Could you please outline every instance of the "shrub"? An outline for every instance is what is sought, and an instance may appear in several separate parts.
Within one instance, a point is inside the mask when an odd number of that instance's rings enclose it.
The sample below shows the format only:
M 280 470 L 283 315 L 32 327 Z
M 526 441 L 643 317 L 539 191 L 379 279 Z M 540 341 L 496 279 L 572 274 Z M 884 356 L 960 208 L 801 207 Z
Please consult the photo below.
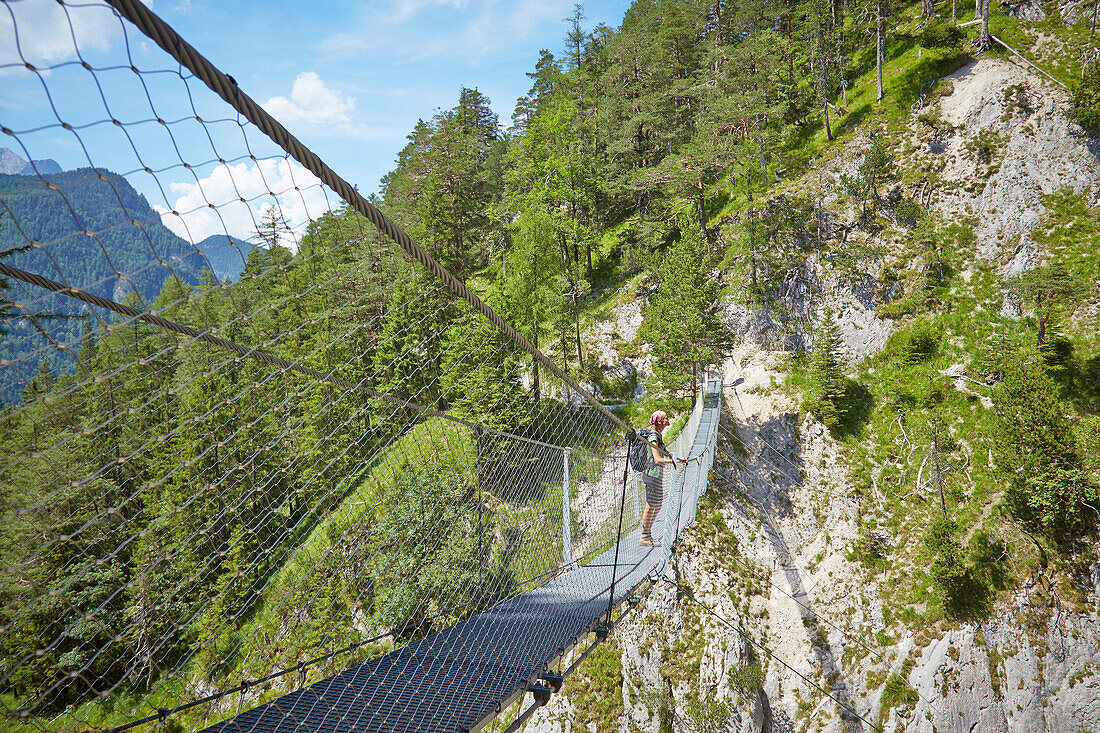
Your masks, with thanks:
M 908 327 L 892 334 L 888 339 L 884 352 L 901 364 L 914 364 L 933 356 L 937 351 L 942 339 L 942 328 L 929 319 L 920 318 Z
M 889 549 L 887 539 L 881 535 L 866 529 L 865 528 L 851 545 L 846 553 L 846 559 L 850 561 L 857 561 L 872 568 L 884 569 Z
M 895 216 L 898 222 L 908 227 L 914 227 L 925 217 L 926 212 L 923 206 L 912 198 L 903 198 L 895 207 Z
M 991 129 L 982 129 L 966 142 L 966 149 L 975 155 L 979 163 L 983 165 L 991 165 L 1001 151 L 1005 142 L 1005 138 Z
M 1005 108 L 1003 119 L 1009 119 L 1016 115 L 1026 116 L 1034 112 L 1034 108 L 1027 85 L 1022 82 L 1006 87 L 1002 93 L 1002 103 Z
M 911 708 L 919 702 L 919 693 L 899 674 L 894 673 L 890 676 L 886 683 L 881 698 L 881 707 L 883 711 L 896 707 Z
M 1068 117 L 1079 124 L 1087 131 L 1094 132 L 1100 129 L 1100 61 L 1094 61 L 1085 66 L 1081 80 L 1073 87 L 1070 108 L 1067 112 Z

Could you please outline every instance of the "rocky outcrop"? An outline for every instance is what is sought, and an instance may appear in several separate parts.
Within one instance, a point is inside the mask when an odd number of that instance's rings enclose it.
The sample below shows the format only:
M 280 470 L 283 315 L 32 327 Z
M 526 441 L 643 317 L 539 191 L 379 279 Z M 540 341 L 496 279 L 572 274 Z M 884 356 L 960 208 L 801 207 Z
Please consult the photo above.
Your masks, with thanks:
M 891 543 L 890 529 L 861 526 L 859 501 L 882 499 L 882 466 L 875 464 L 858 500 L 838 442 L 778 388 L 782 352 L 811 346 L 814 326 L 827 308 L 837 321 L 852 363 L 883 348 L 894 322 L 876 317 L 876 308 L 893 297 L 877 285 L 874 272 L 864 280 L 841 279 L 811 254 L 802 266 L 785 274 L 775 307 L 727 306 L 727 322 L 742 341 L 726 367 L 728 390 L 719 457 L 711 475 L 717 501 L 706 507 L 678 550 L 667 580 L 657 583 L 613 636 L 622 680 L 611 718 L 597 722 L 569 688 L 536 715 L 528 731 L 798 731 L 914 733 L 1019 733 L 1100 731 L 1100 562 L 1077 579 L 1085 600 L 1060 602 L 1058 586 L 1040 576 L 1024 583 L 1011 603 L 999 605 L 986 620 L 922 629 L 896 622 L 885 607 L 878 578 L 850 558 L 858 542 Z M 916 153 L 902 163 L 930 172 L 921 190 L 948 222 L 973 217 L 978 252 L 1003 277 L 1036 265 L 1037 249 L 1029 234 L 1043 213 L 1043 196 L 1067 188 L 1095 200 L 1100 190 L 1100 147 L 1063 116 L 1067 95 L 1029 71 L 1002 59 L 984 58 L 950 75 L 948 91 L 930 111 L 939 131 L 914 134 Z M 836 183 L 867 142 L 857 139 L 834 162 L 821 164 L 814 176 Z M 988 398 L 971 389 L 964 364 L 953 364 L 940 372 L 987 409 Z M 979 161 L 972 144 L 980 133 L 995 145 L 992 159 Z M 606 322 L 604 341 L 629 323 L 624 310 Z M 1079 5 L 1060 7 L 1064 20 Z
M 1007 733 L 1100 731 L 1100 618 L 1093 612 L 1064 608 L 1057 601 L 1057 589 L 1041 580 L 1022 589 L 1013 603 L 982 623 L 966 623 L 937 635 L 888 624 L 876 579 L 846 557 L 858 537 L 857 504 L 837 444 L 813 418 L 799 418 L 795 404 L 773 387 L 779 353 L 745 345 L 727 366 L 727 383 L 736 375 L 745 380 L 728 394 L 718 458 L 712 476 L 719 502 L 701 507 L 699 519 L 684 539 L 665 580 L 657 582 L 612 636 L 622 674 L 610 727 L 578 703 L 578 679 L 536 714 L 524 730 L 560 733 L 568 731 L 735 731 L 743 733 L 813 730 L 844 733 L 882 729 L 884 733 L 953 731 Z M 1091 584 L 1091 603 L 1100 599 L 1100 569 L 1081 581 Z M 906 684 L 890 688 L 890 676 L 901 674 Z
M 1045 20 L 1047 16 L 1042 4 L 1039 0 L 1022 0 L 1016 1 L 1006 0 L 1002 0 L 1001 9 L 1004 14 L 1017 19 L 1036 22 Z
M 799 351 L 812 348 L 815 324 L 820 323 L 826 310 L 832 315 L 839 328 L 846 357 L 851 364 L 882 349 L 894 327 L 891 322 L 876 315 L 876 308 L 889 298 L 870 275 L 860 278 L 840 277 L 816 257 L 811 256 L 802 268 L 788 272 L 776 297 L 777 304 L 753 306 L 735 302 L 726 305 L 725 318 L 728 327 L 742 341 L 773 349 Z
M 42 175 L 58 173 L 62 172 L 62 168 L 52 159 L 33 160 L 28 162 L 6 147 L 0 147 L 0 174 L 13 175 Z
M 983 59 L 967 65 L 947 77 L 953 91 L 939 102 L 943 120 L 951 126 L 940 183 L 937 187 L 936 207 L 948 218 L 971 214 L 977 216 L 978 255 L 1005 265 L 1029 246 L 1028 233 L 1038 222 L 1044 210 L 1041 197 L 1066 188 L 1095 198 L 1100 180 L 1097 142 L 1088 138 L 1063 115 L 1069 94 L 1022 68 L 1005 60 Z M 995 145 L 999 166 L 983 166 L 966 146 L 984 132 Z

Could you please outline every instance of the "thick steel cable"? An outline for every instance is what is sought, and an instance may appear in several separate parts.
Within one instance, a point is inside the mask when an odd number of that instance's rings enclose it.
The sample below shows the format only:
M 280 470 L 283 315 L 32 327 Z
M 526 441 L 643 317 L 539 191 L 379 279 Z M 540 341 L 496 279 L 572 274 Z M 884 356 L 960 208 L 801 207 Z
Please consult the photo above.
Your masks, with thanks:
M 532 344 L 402 230 L 366 199 L 349 183 L 339 176 L 240 88 L 233 78 L 223 73 L 139 0 L 105 0 L 118 12 L 209 87 L 216 94 L 232 106 L 267 136 L 339 195 L 384 234 L 400 246 L 411 257 L 439 278 L 453 292 L 484 315 L 490 322 L 615 423 L 627 431 L 629 427 Z
M 527 442 L 532 442 L 540 445 L 544 445 L 550 447 L 557 447 L 551 445 L 553 444 L 542 443 L 539 441 L 531 441 L 530 439 L 526 439 L 520 436 L 509 436 L 511 437 L 515 437 L 520 440 Z M 259 349 L 246 349 L 248 353 L 244 354 L 246 356 L 256 357 Z M 390 400 L 396 404 L 401 405 L 406 405 L 410 407 L 420 407 L 415 405 L 410 405 L 406 402 L 402 402 L 399 400 L 393 400 L 391 397 Z M 552 412 L 547 412 L 544 417 L 539 417 L 540 421 L 545 420 L 552 420 Z M 469 425 L 470 423 L 461 420 L 457 420 L 448 415 L 444 414 L 443 413 L 442 417 L 456 421 L 465 424 Z M 423 409 L 422 408 L 421 412 L 428 412 L 431 414 L 441 414 L 438 411 Z M 295 369 L 295 365 L 291 364 L 288 368 L 296 371 L 303 371 L 300 369 Z M 326 376 L 325 381 L 340 383 L 331 378 L 327 377 Z M 502 435 L 510 435 L 499 431 L 490 431 Z M 327 375 L 332 375 L 336 370 L 330 370 Z M 238 427 L 238 432 L 244 429 L 244 426 Z M 202 373 L 209 376 L 210 370 Z M 200 336 L 195 340 L 205 340 Z M 277 361 L 275 366 L 281 366 Z M 125 367 L 119 367 L 120 372 Z M 385 395 L 380 395 L 381 397 L 385 398 Z M 78 610 L 75 606 L 73 610 Z M 592 422 L 591 418 L 588 422 Z M 264 415 L 268 414 L 266 411 Z M 268 343 L 274 343 L 273 341 Z M 318 371 L 317 374 L 321 374 Z M 358 386 L 357 384 L 352 386 Z M 578 392 L 582 394 L 584 392 Z M 259 416 L 263 418 L 263 415 Z M 146 318 L 142 320 L 147 320 Z M 242 353 L 241 351 L 237 353 Z M 285 436 L 285 430 L 284 433 Z

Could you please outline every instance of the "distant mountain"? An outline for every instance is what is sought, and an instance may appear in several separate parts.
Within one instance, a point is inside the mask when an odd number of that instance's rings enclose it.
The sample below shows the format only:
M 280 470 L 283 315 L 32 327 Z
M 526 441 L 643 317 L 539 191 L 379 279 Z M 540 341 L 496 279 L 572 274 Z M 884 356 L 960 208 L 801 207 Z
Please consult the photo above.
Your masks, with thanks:
M 198 243 L 194 248 L 205 256 L 218 280 L 222 282 L 233 282 L 237 280 L 243 271 L 249 254 L 256 245 L 227 235 L 212 235 Z
M 22 175 L 51 174 L 63 172 L 61 166 L 55 161 L 51 159 L 35 160 L 29 163 L 23 159 L 16 153 L 5 147 L 0 147 L 0 174 L 9 175 Z
M 204 268 L 227 280 L 238 277 L 244 263 L 236 248 L 214 242 L 205 247 L 221 258 L 215 267 L 201 251 L 167 229 L 144 197 L 123 178 L 107 170 L 85 168 L 43 175 L 50 188 L 37 176 L 0 174 L 0 253 L 34 244 L 33 249 L 0 256 L 8 264 L 119 302 L 138 296 L 139 307 L 151 307 L 167 278 L 174 274 L 188 284 L 199 285 Z M 84 326 L 89 307 L 66 297 L 45 295 L 36 288 L 12 283 L 11 299 L 32 304 L 39 321 L 8 319 L 0 325 L 0 357 L 9 361 L 9 368 L 0 371 L 0 403 L 17 401 L 26 383 L 37 374 L 40 364 L 47 359 L 52 372 L 70 371 L 74 365 L 72 354 L 48 348 L 43 329 L 59 342 L 74 341 Z M 7 170 L 19 163 L 8 150 L 1 150 L 0 161 Z
M 0 251 L 34 242 L 37 248 L 7 257 L 7 263 L 114 300 L 122 300 L 136 291 L 147 306 L 157 297 L 166 278 L 174 273 L 189 284 L 199 284 L 201 269 L 210 265 L 200 251 L 167 229 L 145 198 L 123 178 L 107 170 L 84 168 L 44 176 L 54 188 L 49 188 L 36 176 L 0 175 L 0 201 L 9 214 L 0 225 Z

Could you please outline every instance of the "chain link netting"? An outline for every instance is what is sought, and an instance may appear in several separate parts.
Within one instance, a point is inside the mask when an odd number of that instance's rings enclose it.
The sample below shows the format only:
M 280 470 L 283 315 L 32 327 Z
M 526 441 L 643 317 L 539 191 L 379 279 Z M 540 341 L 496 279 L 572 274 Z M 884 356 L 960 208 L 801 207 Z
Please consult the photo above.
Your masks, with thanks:
M 529 352 L 422 262 L 380 234 L 365 217 L 174 60 L 151 47 L 114 9 L 99 3 L 2 0 L 0 18 L 0 81 L 42 114 L 16 125 L 0 119 L 2 138 L 26 168 L 0 178 L 0 435 L 4 448 L 0 469 L 0 715 L 38 730 L 109 729 L 147 722 L 199 728 L 430 635 L 591 563 L 639 524 L 644 491 L 634 481 L 625 489 L 622 426 L 547 369 L 542 352 Z M 79 151 L 80 167 L 62 172 L 48 164 L 60 145 Z M 707 473 L 702 461 L 682 477 L 696 494 Z M 44 13 L 57 36 L 47 44 L 35 35 Z M 666 521 L 667 548 L 678 528 Z

